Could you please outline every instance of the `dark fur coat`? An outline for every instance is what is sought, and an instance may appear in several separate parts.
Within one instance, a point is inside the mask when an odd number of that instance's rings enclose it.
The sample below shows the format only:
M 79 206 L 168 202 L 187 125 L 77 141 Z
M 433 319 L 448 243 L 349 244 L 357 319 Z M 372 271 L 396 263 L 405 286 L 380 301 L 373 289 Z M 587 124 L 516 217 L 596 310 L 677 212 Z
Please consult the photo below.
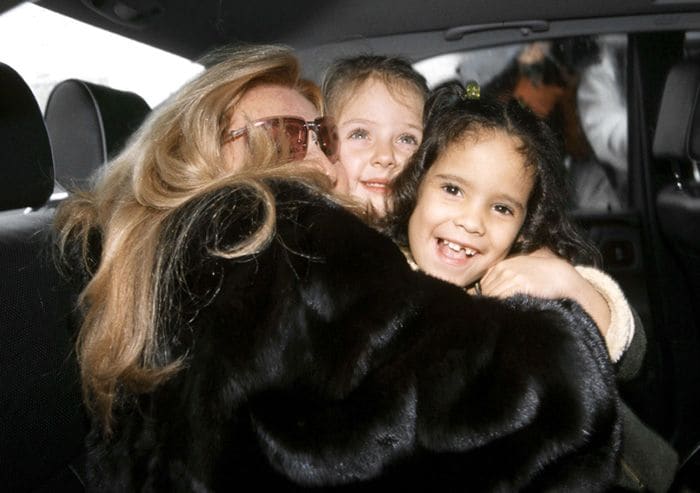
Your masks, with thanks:
M 93 491 L 209 491 L 290 490 L 321 486 L 352 490 L 513 491 L 604 491 L 614 476 L 620 433 L 614 378 L 604 344 L 594 324 L 574 302 L 515 297 L 505 301 L 467 296 L 462 290 L 412 270 L 393 243 L 339 207 L 299 185 L 272 184 L 277 200 L 275 237 L 261 253 L 232 261 L 210 255 L 210 248 L 233 245 L 252 231 L 264 212 L 247 189 L 223 189 L 183 206 L 166 229 L 188 238 L 182 276 L 165 291 L 173 301 L 164 336 L 172 357 L 186 356 L 186 365 L 178 374 L 150 394 L 122 397 L 116 411 L 116 432 L 107 440 L 95 426 L 88 440 L 90 481 Z M 163 235 L 163 249 L 172 248 L 170 235 Z

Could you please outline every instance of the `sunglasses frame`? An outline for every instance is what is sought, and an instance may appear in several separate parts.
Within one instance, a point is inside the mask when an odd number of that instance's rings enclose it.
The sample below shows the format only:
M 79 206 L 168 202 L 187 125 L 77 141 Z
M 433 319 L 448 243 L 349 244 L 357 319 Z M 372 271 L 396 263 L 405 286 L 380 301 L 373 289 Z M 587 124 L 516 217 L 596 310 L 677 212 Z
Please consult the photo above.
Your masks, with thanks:
M 249 132 L 250 127 L 273 127 L 275 122 L 279 122 L 281 128 L 286 128 L 286 121 L 292 121 L 300 125 L 305 129 L 306 133 L 303 146 L 305 154 L 297 159 L 304 159 L 308 153 L 309 137 L 309 131 L 312 131 L 316 137 L 315 142 L 332 163 L 339 161 L 339 140 L 337 132 L 337 127 L 333 118 L 329 116 L 318 117 L 312 121 L 307 121 L 300 117 L 287 115 L 267 117 L 252 121 L 249 125 L 226 132 L 222 141 L 223 144 L 233 141 L 245 135 Z M 334 142 L 334 148 L 330 147 L 333 143 L 321 138 L 322 132 L 324 127 L 328 129 L 328 134 Z

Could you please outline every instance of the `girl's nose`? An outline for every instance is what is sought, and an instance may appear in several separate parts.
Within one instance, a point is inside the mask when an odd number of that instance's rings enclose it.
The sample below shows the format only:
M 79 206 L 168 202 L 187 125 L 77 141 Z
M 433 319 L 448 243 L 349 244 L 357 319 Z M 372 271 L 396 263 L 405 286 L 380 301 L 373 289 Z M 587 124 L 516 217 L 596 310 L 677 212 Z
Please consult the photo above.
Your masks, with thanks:
M 396 166 L 396 159 L 393 151 L 393 147 L 390 142 L 378 142 L 375 146 L 374 151 L 372 158 L 372 165 L 376 166 L 387 167 Z
M 485 233 L 485 227 L 483 219 L 480 213 L 474 208 L 470 208 L 464 210 L 459 216 L 454 219 L 454 224 L 463 229 L 470 234 L 481 236 Z

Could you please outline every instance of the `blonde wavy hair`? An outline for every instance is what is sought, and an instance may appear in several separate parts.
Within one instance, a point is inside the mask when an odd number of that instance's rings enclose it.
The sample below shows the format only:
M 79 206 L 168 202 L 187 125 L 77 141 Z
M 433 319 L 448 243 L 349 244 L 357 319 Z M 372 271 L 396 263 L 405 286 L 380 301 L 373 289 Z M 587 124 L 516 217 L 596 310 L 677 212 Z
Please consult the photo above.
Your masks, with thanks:
M 114 407 L 122 393 L 135 394 L 151 391 L 182 368 L 183 360 L 171 358 L 162 330 L 163 286 L 174 273 L 161 268 L 170 263 L 158 246 L 165 222 L 179 206 L 195 197 L 223 186 L 244 187 L 257 193 L 267 212 L 264 224 L 246 240 L 228 251 L 211 252 L 218 256 L 233 257 L 255 253 L 269 242 L 275 226 L 274 198 L 265 183 L 265 178 L 286 178 L 305 181 L 318 187 L 320 174 L 307 172 L 296 163 L 285 163 L 278 158 L 279 153 L 263 132 L 250 128 L 249 154 L 241 169 L 231 170 L 223 158 L 221 142 L 237 103 L 248 90 L 260 84 L 275 84 L 295 89 L 322 110 L 319 87 L 301 78 L 298 62 L 289 49 L 277 46 L 249 46 L 218 51 L 207 58 L 208 68 L 154 110 L 120 155 L 107 165 L 90 190 L 75 192 L 59 206 L 55 220 L 60 254 L 67 265 L 79 258 L 89 279 L 78 301 L 83 318 L 76 345 L 85 399 L 90 410 L 100 419 L 109 434 Z M 95 238 L 99 238 L 99 262 L 91 261 L 94 251 Z

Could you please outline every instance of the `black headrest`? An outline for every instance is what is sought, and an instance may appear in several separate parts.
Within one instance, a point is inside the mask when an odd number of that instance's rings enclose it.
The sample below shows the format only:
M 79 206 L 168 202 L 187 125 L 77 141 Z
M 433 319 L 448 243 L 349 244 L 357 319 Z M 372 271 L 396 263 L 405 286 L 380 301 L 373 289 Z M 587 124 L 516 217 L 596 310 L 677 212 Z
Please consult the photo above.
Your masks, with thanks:
M 53 165 L 50 144 L 40 109 L 33 94 L 20 75 L 7 65 L 0 63 L 0 210 L 7 210 L 29 207 L 38 208 L 46 203 L 53 189 Z
M 699 160 L 700 153 L 700 63 L 689 61 L 683 61 L 673 66 L 667 77 L 662 98 L 653 144 L 653 152 L 656 157 L 678 160 Z
M 45 118 L 52 146 L 56 178 L 59 184 L 68 189 L 84 185 L 94 171 L 120 151 L 127 140 L 143 121 L 151 108 L 138 94 L 122 91 L 75 79 L 60 82 L 52 91 L 46 106 Z

